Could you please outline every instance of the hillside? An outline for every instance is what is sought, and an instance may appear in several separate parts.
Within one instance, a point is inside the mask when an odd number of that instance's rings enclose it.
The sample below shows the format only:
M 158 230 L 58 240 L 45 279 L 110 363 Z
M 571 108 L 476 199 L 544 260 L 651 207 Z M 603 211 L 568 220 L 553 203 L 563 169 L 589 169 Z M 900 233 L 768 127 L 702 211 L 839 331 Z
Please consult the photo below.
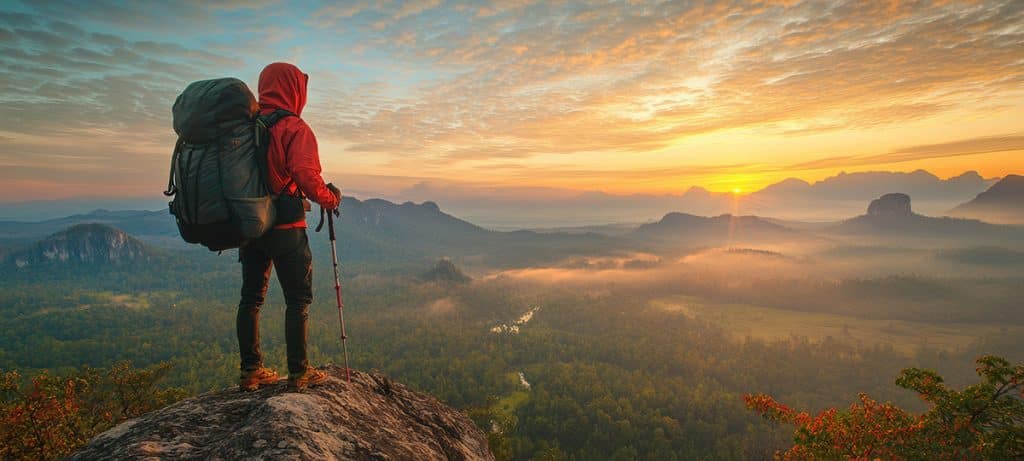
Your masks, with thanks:
M 973 218 L 997 223 L 1018 224 L 1024 224 L 1024 176 L 1018 175 L 1008 175 L 973 199 L 956 207 L 948 212 L 952 216 Z
M 331 368 L 326 384 L 299 393 L 287 392 L 284 383 L 268 386 L 251 393 L 238 392 L 235 388 L 203 394 L 120 424 L 96 437 L 70 460 L 191 459 L 327 459 L 350 460 L 380 459 L 453 460 L 493 460 L 484 434 L 468 417 L 433 398 L 416 392 L 381 375 L 353 371 L 351 384 L 345 381 L 343 368 Z

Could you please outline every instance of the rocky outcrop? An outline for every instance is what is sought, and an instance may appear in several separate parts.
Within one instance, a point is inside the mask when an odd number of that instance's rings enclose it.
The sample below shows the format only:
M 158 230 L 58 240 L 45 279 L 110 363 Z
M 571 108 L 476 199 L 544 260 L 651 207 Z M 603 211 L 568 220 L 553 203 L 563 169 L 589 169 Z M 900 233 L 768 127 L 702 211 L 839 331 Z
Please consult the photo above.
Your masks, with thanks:
M 345 381 L 343 368 L 329 367 L 329 380 L 323 385 L 300 392 L 288 392 L 283 381 L 254 392 L 241 392 L 234 388 L 208 393 L 187 399 L 139 418 L 127 421 L 99 435 L 81 451 L 72 456 L 71 460 L 164 459 L 246 460 L 493 460 L 485 435 L 468 417 L 433 398 L 416 392 L 381 375 L 353 371 L 351 383 Z
M 420 278 L 425 281 L 433 282 L 459 284 L 468 282 L 472 279 L 466 275 L 448 258 L 440 258 L 432 268 L 422 274 Z
M 909 216 L 913 215 L 911 207 L 911 199 L 909 195 L 901 193 L 891 193 L 883 195 L 879 198 L 872 201 L 869 205 L 866 213 L 870 216 Z
M 52 235 L 38 242 L 30 248 L 17 254 L 12 258 L 18 267 L 41 264 L 91 263 L 116 264 L 148 259 L 152 253 L 142 242 L 120 230 L 104 224 L 92 223 L 75 225 Z

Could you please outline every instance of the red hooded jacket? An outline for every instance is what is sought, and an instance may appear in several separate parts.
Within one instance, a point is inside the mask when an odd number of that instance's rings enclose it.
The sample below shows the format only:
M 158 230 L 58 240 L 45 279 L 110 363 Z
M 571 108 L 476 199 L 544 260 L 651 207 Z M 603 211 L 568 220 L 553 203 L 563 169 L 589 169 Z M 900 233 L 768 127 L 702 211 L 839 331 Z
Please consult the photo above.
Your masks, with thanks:
M 295 66 L 287 63 L 273 63 L 263 68 L 258 82 L 260 114 L 268 114 L 277 109 L 287 110 L 297 115 L 280 119 L 270 130 L 270 143 L 268 153 L 268 182 L 273 191 L 296 195 L 301 191 L 306 197 L 327 209 L 334 209 L 340 204 L 334 194 L 330 192 L 321 176 L 321 167 L 316 139 L 312 130 L 300 117 L 306 102 L 308 77 Z M 305 228 L 305 218 L 297 222 L 277 225 L 275 229 Z

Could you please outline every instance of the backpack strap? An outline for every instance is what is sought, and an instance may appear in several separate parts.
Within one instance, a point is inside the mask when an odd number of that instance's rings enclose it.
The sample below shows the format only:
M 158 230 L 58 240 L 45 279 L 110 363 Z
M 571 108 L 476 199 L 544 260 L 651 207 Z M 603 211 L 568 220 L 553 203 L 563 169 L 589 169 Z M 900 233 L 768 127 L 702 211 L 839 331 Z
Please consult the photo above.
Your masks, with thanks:
M 268 129 L 275 124 L 280 120 L 284 118 L 292 116 L 296 116 L 296 114 L 290 111 L 283 109 L 277 109 L 272 112 L 268 114 L 264 115 L 259 115 L 258 118 L 263 122 L 264 126 Z
M 177 160 L 183 144 L 183 140 L 179 137 L 175 144 L 171 159 L 167 189 L 162 193 L 169 198 L 177 193 L 177 188 L 174 183 L 174 174 Z
M 255 120 L 256 138 L 255 137 L 256 146 L 266 150 L 257 156 L 257 161 L 260 171 L 264 178 L 269 178 L 269 169 L 267 155 L 269 151 L 269 144 L 270 128 L 283 118 L 297 115 L 290 111 L 282 109 L 277 109 L 270 113 L 258 115 Z M 274 195 L 282 195 L 295 180 L 291 179 Z

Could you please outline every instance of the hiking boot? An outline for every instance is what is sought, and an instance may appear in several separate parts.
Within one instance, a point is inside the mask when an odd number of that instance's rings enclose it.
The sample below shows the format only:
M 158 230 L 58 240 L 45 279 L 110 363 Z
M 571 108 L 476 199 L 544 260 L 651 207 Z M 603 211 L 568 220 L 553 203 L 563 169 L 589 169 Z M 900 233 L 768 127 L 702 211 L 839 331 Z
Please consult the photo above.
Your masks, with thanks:
M 280 377 L 277 372 L 271 369 L 262 367 L 252 370 L 242 370 L 239 381 L 239 386 L 242 391 L 256 391 L 260 385 L 272 384 L 278 381 Z
M 307 369 L 302 372 L 296 373 L 289 373 L 288 382 L 289 388 L 293 390 L 299 390 L 318 385 L 326 381 L 327 377 L 327 373 L 312 367 L 307 367 Z

